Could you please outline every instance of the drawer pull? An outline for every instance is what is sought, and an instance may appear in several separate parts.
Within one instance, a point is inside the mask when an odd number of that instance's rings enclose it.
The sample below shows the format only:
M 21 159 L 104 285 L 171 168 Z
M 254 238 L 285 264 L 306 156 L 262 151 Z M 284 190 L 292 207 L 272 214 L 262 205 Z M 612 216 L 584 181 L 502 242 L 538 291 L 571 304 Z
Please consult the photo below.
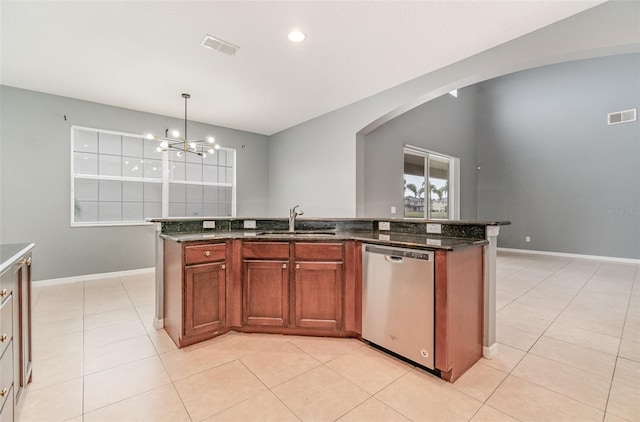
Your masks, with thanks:
M 2 289 L 0 292 L 0 297 L 4 298 L 8 296 L 8 290 L 6 289 Z
M 211 255 L 211 252 L 207 250 L 207 251 L 204 252 L 204 255 L 208 257 Z
M 300 269 L 300 264 L 296 264 L 296 269 Z
M 224 264 L 222 264 L 221 267 L 223 270 L 226 269 L 226 265 Z
M 282 264 L 282 268 L 285 269 L 287 268 L 287 264 Z
M 4 334 L 0 335 L 0 342 L 6 342 L 8 337 L 7 334 Z
M 2 388 L 0 391 L 0 397 L 5 397 L 8 393 L 8 388 Z

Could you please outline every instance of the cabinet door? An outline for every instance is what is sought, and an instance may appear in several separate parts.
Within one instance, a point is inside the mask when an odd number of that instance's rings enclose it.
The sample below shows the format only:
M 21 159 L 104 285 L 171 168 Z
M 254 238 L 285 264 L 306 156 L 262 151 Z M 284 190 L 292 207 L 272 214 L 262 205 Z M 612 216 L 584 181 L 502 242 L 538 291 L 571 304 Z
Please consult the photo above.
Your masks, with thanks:
M 284 327 L 288 326 L 289 276 L 288 261 L 244 261 L 243 266 L 243 289 L 244 293 L 243 314 L 243 324 L 257 326 L 273 326 Z
M 225 308 L 226 266 L 223 262 L 185 267 L 185 297 L 184 324 L 185 336 L 204 334 L 218 330 L 225 326 Z
M 342 329 L 343 290 L 343 264 L 334 262 L 297 262 L 295 273 L 295 326 L 300 327 L 331 329 Z

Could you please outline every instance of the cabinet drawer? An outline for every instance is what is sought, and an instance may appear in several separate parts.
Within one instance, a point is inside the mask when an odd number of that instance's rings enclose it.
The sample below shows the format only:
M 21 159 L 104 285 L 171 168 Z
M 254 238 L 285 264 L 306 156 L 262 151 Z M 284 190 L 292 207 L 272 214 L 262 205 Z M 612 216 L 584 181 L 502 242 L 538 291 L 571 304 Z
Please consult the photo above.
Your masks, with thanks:
M 13 405 L 13 392 L 12 388 L 13 382 L 13 358 L 12 347 L 7 347 L 0 359 L 0 392 L 5 395 L 0 394 L 0 407 L 4 406 L 6 400 L 6 405 Z
M 14 289 L 14 285 L 13 272 L 11 269 L 7 269 L 0 277 L 0 303 L 6 299 L 10 295 Z
M 13 334 L 13 295 L 10 295 L 2 304 L 0 311 L 0 355 L 4 352 L 12 338 Z
M 343 243 L 298 243 L 295 244 L 295 261 L 343 261 Z
M 243 246 L 243 259 L 274 259 L 289 260 L 289 242 L 245 242 Z
M 205 245 L 185 246 L 185 264 L 187 265 L 211 262 L 225 260 L 226 254 L 226 244 L 211 244 L 209 245 Z

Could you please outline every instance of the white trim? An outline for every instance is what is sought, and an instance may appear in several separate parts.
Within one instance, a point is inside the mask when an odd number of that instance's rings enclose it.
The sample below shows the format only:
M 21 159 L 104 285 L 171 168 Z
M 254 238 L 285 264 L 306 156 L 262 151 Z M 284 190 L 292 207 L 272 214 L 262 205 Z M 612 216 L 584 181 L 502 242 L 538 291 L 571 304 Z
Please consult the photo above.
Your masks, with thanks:
M 499 235 L 500 227 L 501 226 L 486 226 L 486 237 L 494 237 Z
M 483 347 L 483 357 L 487 359 L 492 359 L 496 357 L 498 355 L 499 351 L 498 347 L 498 343 L 495 343 L 488 347 Z
M 449 220 L 459 220 L 460 218 L 460 159 L 452 156 L 450 160 L 450 184 L 453 188 L 453 195 L 450 195 L 451 192 L 448 193 L 448 200 L 450 201 L 448 205 L 449 209 Z
M 164 327 L 164 319 L 158 319 L 157 316 L 154 315 L 153 324 L 154 328 L 158 329 L 156 330 L 163 329 Z
M 155 267 L 147 268 L 121 271 L 106 273 L 93 274 L 52 279 L 34 281 L 31 283 L 35 286 L 40 287 L 86 281 L 92 281 L 117 277 L 123 277 L 128 276 L 149 274 L 154 273 L 155 269 Z
M 147 226 L 152 224 L 146 221 L 114 221 L 112 222 L 106 221 L 104 222 L 85 222 L 73 223 L 69 226 L 72 228 L 87 227 L 104 227 L 125 226 Z
M 600 260 L 605 261 L 617 262 L 635 264 L 640 264 L 640 259 L 627 258 L 604 256 L 589 255 L 568 253 L 554 252 L 547 251 L 527 250 L 511 248 L 502 248 L 500 247 L 496 249 L 500 252 L 512 252 L 525 254 L 529 254 L 546 255 L 553 256 L 568 257 L 582 259 Z

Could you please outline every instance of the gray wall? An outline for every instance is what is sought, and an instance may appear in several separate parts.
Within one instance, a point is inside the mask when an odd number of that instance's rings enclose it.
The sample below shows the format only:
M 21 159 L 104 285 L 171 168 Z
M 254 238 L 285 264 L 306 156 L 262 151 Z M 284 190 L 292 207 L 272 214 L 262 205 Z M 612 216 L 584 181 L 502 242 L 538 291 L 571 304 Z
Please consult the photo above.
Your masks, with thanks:
M 468 87 L 458 91 L 458 98 L 446 94 L 399 116 L 379 127 L 364 137 L 364 215 L 368 217 L 386 217 L 403 218 L 403 145 L 408 144 L 460 158 L 460 219 L 476 219 L 477 203 L 476 160 L 477 156 L 476 137 L 476 87 Z M 396 214 L 392 215 L 389 208 L 396 205 Z
M 33 280 L 39 280 L 152 267 L 154 263 L 154 231 L 152 226 L 70 228 L 70 126 L 75 125 L 133 133 L 161 133 L 168 127 L 182 127 L 183 120 L 4 86 L 0 89 L 1 120 L 0 143 L 0 243 L 35 242 Z M 208 125 L 189 122 L 189 136 L 195 138 L 211 134 L 223 145 L 237 149 L 237 216 L 263 215 L 268 206 L 269 148 L 267 136 Z
M 299 204 L 308 216 L 351 217 L 364 214 L 364 135 L 389 120 L 413 108 L 442 95 L 452 89 L 468 86 L 491 78 L 542 65 L 598 56 L 639 51 L 640 36 L 637 28 L 640 11 L 640 2 L 614 2 L 605 3 L 564 20 L 441 69 L 434 71 L 403 84 L 276 134 L 270 137 L 270 216 L 283 216 L 292 205 Z M 312 97 L 303 101 L 314 101 Z
M 520 72 L 479 84 L 478 135 L 479 165 L 483 168 L 478 174 L 478 219 L 510 219 L 512 226 L 501 229 L 498 246 L 515 248 L 640 259 L 640 122 L 607 126 L 607 113 L 640 107 L 640 55 L 633 54 L 566 63 Z M 525 236 L 531 236 L 531 243 L 525 243 Z

